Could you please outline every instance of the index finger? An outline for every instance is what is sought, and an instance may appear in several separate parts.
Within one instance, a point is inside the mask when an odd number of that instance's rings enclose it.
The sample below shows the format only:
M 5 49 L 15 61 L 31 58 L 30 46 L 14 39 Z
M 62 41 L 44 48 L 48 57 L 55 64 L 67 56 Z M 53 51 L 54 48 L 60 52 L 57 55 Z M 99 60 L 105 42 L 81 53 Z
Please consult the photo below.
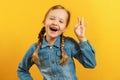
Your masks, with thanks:
M 80 26 L 81 23 L 79 15 L 78 18 L 78 23 Z

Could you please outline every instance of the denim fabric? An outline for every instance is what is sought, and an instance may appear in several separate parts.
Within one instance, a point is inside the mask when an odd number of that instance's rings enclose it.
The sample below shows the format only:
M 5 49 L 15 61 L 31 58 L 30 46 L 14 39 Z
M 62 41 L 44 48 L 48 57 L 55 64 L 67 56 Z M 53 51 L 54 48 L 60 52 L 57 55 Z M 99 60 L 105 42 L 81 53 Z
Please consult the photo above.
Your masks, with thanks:
M 68 61 L 66 65 L 62 66 L 59 63 L 59 61 L 61 58 L 60 41 L 61 37 L 58 37 L 56 41 L 53 46 L 49 46 L 45 38 L 43 38 L 42 46 L 41 47 L 38 51 L 38 54 L 40 58 L 41 56 L 40 64 L 36 64 L 41 73 L 42 73 L 44 80 L 78 80 L 76 76 L 76 73 L 75 66 L 73 58 L 77 59 L 85 68 L 94 68 L 96 66 L 95 53 L 94 49 L 93 48 L 90 44 L 89 41 L 85 41 L 80 43 L 78 43 L 73 39 L 69 37 L 65 37 L 65 45 L 64 50 L 65 52 L 68 56 Z M 18 76 L 21 80 L 33 80 L 33 79 L 30 74 L 29 71 L 30 67 L 34 64 L 31 60 L 31 57 L 36 48 L 36 44 L 34 43 L 28 50 L 25 55 L 22 61 L 19 65 L 17 70 Z

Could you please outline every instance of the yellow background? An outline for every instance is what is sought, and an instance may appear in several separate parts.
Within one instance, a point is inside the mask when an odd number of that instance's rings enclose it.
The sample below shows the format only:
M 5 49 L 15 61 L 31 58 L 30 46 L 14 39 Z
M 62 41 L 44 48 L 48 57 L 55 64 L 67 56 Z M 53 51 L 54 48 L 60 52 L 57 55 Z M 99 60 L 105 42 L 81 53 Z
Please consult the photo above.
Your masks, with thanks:
M 0 3 L 0 80 L 18 80 L 16 72 L 18 64 L 22 59 L 26 51 L 30 46 L 33 43 L 37 41 L 37 36 L 42 25 L 42 21 L 47 10 L 52 6 L 58 4 L 60 4 L 67 8 L 67 9 L 71 11 L 71 21 L 67 31 L 66 31 L 65 35 L 74 37 L 77 41 L 77 39 L 74 34 L 73 30 L 74 26 L 77 22 L 77 16 L 83 16 L 85 17 L 85 21 L 88 21 L 88 25 L 86 34 L 87 38 L 92 44 L 96 50 L 96 55 L 97 65 L 95 69 L 88 69 L 84 68 L 76 61 L 75 60 L 76 63 L 77 75 L 80 80 L 120 80 L 120 24 L 120 0 L 1 0 Z M 33 78 L 34 76 L 34 80 L 42 80 L 42 76 L 39 72 L 36 66 L 33 66 L 30 71 L 32 76 Z

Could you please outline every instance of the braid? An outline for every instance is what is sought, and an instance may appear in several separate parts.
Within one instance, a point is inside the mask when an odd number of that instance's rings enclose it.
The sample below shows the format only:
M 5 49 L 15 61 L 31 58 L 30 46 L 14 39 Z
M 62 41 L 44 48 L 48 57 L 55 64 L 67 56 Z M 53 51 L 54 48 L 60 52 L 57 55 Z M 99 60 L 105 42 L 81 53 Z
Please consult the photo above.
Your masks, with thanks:
M 40 61 L 38 60 L 41 60 L 38 55 L 38 50 L 41 46 L 42 41 L 44 36 L 45 31 L 45 27 L 43 27 L 40 32 L 38 36 L 38 40 L 37 44 L 36 49 L 33 53 L 32 57 L 32 61 L 37 64 L 40 64 Z
M 68 60 L 68 56 L 67 55 L 64 51 L 64 37 L 62 33 L 61 38 L 62 36 L 61 41 L 61 47 L 62 57 L 59 62 L 61 64 L 59 65 L 63 65 L 62 66 L 66 64 Z

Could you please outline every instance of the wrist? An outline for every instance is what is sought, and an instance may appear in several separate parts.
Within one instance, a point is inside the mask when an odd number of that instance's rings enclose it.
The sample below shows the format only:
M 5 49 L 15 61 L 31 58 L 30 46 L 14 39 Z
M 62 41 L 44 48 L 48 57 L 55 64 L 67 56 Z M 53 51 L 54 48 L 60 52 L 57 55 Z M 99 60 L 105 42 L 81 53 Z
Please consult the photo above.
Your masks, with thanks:
M 82 37 L 77 39 L 81 42 L 87 41 L 86 37 Z

